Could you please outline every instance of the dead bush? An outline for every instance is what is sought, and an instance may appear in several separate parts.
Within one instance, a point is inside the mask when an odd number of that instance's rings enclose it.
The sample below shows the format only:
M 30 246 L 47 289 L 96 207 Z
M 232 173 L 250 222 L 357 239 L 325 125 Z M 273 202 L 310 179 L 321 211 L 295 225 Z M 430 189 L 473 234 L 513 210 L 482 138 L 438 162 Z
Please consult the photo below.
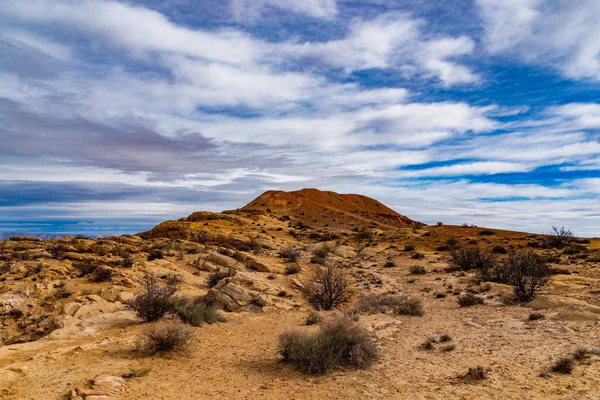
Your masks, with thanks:
M 135 264 L 136 261 L 134 255 L 130 253 L 125 253 L 122 258 L 121 265 L 121 267 L 126 268 L 132 268 Z
M 302 291 L 309 302 L 312 305 L 318 310 L 330 310 L 346 304 L 351 301 L 354 296 L 354 291 L 351 281 L 345 272 L 341 269 L 331 264 L 324 267 L 317 266 L 313 267 L 309 276 L 303 286 Z
M 514 293 L 517 299 L 521 301 L 529 301 L 533 299 L 539 290 L 548 283 L 550 272 L 548 265 L 543 258 L 531 250 L 523 250 L 515 251 L 510 253 L 503 267 L 509 282 L 513 287 Z
M 461 307 L 468 307 L 480 304 L 484 304 L 484 299 L 471 293 L 465 293 L 467 294 L 461 296 L 458 298 L 458 302 Z
M 142 286 L 141 292 L 127 303 L 127 307 L 135 312 L 137 316 L 147 322 L 156 321 L 172 310 L 172 301 L 173 297 L 178 290 L 176 286 L 169 285 L 163 286 L 158 285 L 158 278 L 154 275 L 149 274 L 144 277 L 141 282 Z
M 378 313 L 386 313 L 390 312 L 396 315 L 403 315 L 420 316 L 424 315 L 422 304 L 418 299 L 411 298 L 406 296 L 398 295 L 372 294 L 360 295 L 356 308 L 359 313 L 375 314 Z
M 94 270 L 90 277 L 90 280 L 94 282 L 104 282 L 110 280 L 114 273 L 114 272 L 113 268 L 106 266 L 99 266 Z
M 552 230 L 549 234 L 544 237 L 544 246 L 552 248 L 562 248 L 567 246 L 571 244 L 575 239 L 573 233 L 569 230 L 564 227 L 560 227 L 553 226 Z
M 290 264 L 285 267 L 285 275 L 292 275 L 301 272 L 301 268 L 299 265 L 295 264 Z
M 316 258 L 317 257 L 324 259 L 327 258 L 331 250 L 330 251 L 330 247 L 325 244 L 314 249 L 313 254 Z
M 162 259 L 164 258 L 164 254 L 162 250 L 159 248 L 154 248 L 149 251 L 147 259 L 149 260 L 147 261 L 152 261 L 156 259 Z
M 189 344 L 193 335 L 194 329 L 176 318 L 167 318 L 153 323 L 142 331 L 138 344 L 138 348 L 145 353 L 152 354 L 175 351 L 183 351 Z
M 284 258 L 289 262 L 296 262 L 297 260 L 300 256 L 300 250 L 293 246 L 285 246 L 280 250 L 279 255 L 283 258 Z
M 282 334 L 279 339 L 279 351 L 285 361 L 291 362 L 297 365 L 299 369 L 306 373 L 324 374 L 338 367 L 344 367 L 367 368 L 379 358 L 378 351 L 367 330 L 360 326 L 344 315 L 338 315 L 322 322 L 317 333 L 307 333 L 296 331 L 289 331 Z
M 472 381 L 477 381 L 484 380 L 487 378 L 487 374 L 486 370 L 482 367 L 480 366 L 476 366 L 478 367 L 469 368 L 467 372 L 467 373 L 464 374 L 459 376 L 460 379 Z
M 465 271 L 474 270 L 486 271 L 495 267 L 495 258 L 492 253 L 483 249 L 476 245 L 469 245 L 467 246 L 461 246 L 452 250 L 452 256 L 450 260 L 450 265 L 452 270 L 461 270 Z
M 571 356 L 565 356 L 567 357 L 562 357 L 557 360 L 552 366 L 552 371 L 555 372 L 566 374 L 571 374 L 576 363 L 574 358 Z
M 218 271 L 211 274 L 209 276 L 207 280 L 207 284 L 209 288 L 211 288 L 215 286 L 223 279 L 234 276 L 236 272 L 235 271 L 235 270 L 231 268 L 226 271 Z
M 414 265 L 409 268 L 409 271 L 411 274 L 422 275 L 426 273 L 424 266 Z

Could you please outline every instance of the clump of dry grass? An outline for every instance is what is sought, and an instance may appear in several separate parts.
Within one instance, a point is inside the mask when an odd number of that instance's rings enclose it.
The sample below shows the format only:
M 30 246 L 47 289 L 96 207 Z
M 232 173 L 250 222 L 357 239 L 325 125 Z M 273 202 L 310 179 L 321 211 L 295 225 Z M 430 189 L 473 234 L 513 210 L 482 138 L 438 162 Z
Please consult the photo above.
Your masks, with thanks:
M 366 295 L 360 295 L 356 308 L 359 313 L 366 313 L 371 314 L 382 313 L 386 313 L 390 312 L 397 315 L 403 315 L 420 316 L 424 315 L 422 304 L 418 299 L 411 298 L 407 296 L 397 295 L 373 294 Z

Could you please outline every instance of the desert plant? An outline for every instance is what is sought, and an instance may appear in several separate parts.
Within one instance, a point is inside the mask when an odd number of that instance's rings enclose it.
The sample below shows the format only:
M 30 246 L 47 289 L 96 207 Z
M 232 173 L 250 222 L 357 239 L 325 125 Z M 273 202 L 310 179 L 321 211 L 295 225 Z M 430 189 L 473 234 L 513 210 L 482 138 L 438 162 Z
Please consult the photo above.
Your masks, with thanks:
M 528 320 L 531 321 L 533 321 L 545 319 L 545 315 L 541 313 L 532 313 L 528 316 Z
M 585 360 L 589 358 L 591 353 L 590 350 L 586 349 L 587 348 L 580 347 L 575 350 L 572 356 L 576 361 L 581 361 Z
M 330 252 L 330 247 L 325 244 L 314 249 L 313 254 L 314 256 L 319 257 L 324 259 L 328 256 Z
M 284 270 L 285 275 L 292 275 L 301 272 L 301 268 L 299 265 L 295 264 L 290 264 L 285 267 L 285 272 Z
M 132 268 L 135 264 L 135 257 L 130 253 L 125 253 L 122 258 L 121 265 L 121 267 L 126 268 Z
M 486 236 L 490 236 L 495 235 L 495 232 L 489 229 L 484 229 L 479 232 L 479 235 Z
M 551 232 L 544 237 L 544 243 L 546 247 L 557 248 L 561 248 L 565 247 L 573 242 L 575 238 L 572 232 L 564 227 L 560 227 L 553 226 Z
M 508 252 L 506 248 L 504 246 L 500 245 L 496 245 L 492 248 L 492 252 L 496 254 L 507 254 Z
M 164 258 L 164 254 L 162 250 L 159 248 L 152 248 L 148 253 L 148 258 L 147 256 L 148 261 L 152 261 L 156 259 L 162 259 Z
M 226 271 L 217 271 L 209 275 L 207 279 L 207 284 L 209 288 L 211 288 L 215 286 L 222 280 L 226 278 L 234 276 L 236 272 L 234 269 L 231 268 Z
M 466 293 L 458 298 L 458 302 L 461 307 L 468 307 L 484 303 L 484 299 L 471 293 Z
M 439 342 L 443 343 L 444 342 L 448 342 L 452 341 L 452 337 L 451 336 L 447 334 L 444 334 L 439 337 Z
M 410 267 L 409 268 L 409 272 L 412 274 L 418 275 L 422 275 L 426 273 L 424 266 L 414 265 Z
M 219 322 L 224 322 L 225 318 L 220 314 L 216 307 L 208 302 L 202 297 L 189 298 L 183 297 L 174 297 L 171 301 L 171 312 L 178 316 L 183 322 L 193 326 L 199 326 L 205 323 L 211 324 Z
M 302 372 L 309 373 L 324 374 L 339 366 L 346 367 L 366 368 L 378 359 L 378 351 L 367 330 L 363 328 L 344 315 L 336 315 L 322 322 L 317 333 L 305 333 L 297 331 L 286 331 L 279 337 L 279 351 L 284 360 L 296 364 Z
M 113 268 L 106 266 L 98 266 L 93 272 L 90 277 L 90 281 L 91 280 L 95 282 L 104 282 L 110 280 L 114 273 L 114 272 Z
M 154 275 L 148 274 L 141 281 L 142 288 L 141 292 L 127 303 L 127 307 L 133 310 L 137 316 L 147 322 L 156 321 L 172 310 L 172 299 L 177 291 L 177 287 L 172 285 L 162 286 L 158 285 L 158 278 Z
M 405 244 L 404 249 L 403 247 L 403 251 L 408 252 L 414 251 L 415 250 L 415 246 L 411 244 Z
M 48 249 L 53 259 L 58 259 L 62 258 L 64 254 L 67 250 L 66 245 L 62 243 L 56 243 L 52 245 L 48 248 Z
M 130 371 L 120 376 L 123 378 L 127 378 L 125 379 L 132 378 L 143 377 L 148 375 L 151 370 L 152 369 L 146 368 L 131 368 Z
M 566 356 L 558 359 L 552 366 L 551 371 L 566 374 L 571 374 L 575 365 L 575 359 L 571 356 Z
M 297 260 L 300 256 L 300 250 L 293 246 L 285 246 L 280 250 L 279 255 L 283 258 L 287 259 L 288 262 L 296 262 Z
M 391 261 L 387 261 L 383 266 L 385 268 L 391 268 L 396 267 L 396 264 L 395 263 Z
M 507 271 L 507 274 L 510 278 L 510 282 L 513 287 L 516 298 L 521 301 L 529 301 L 534 298 L 539 290 L 548 283 L 550 271 L 548 266 L 542 257 L 530 250 L 521 250 L 510 253 L 503 268 Z
M 360 295 L 356 308 L 357 312 L 370 314 L 391 312 L 396 315 L 405 315 L 420 316 L 424 315 L 422 304 L 418 299 L 411 298 L 406 296 L 398 295 L 372 294 Z
M 475 381 L 484 380 L 487 378 L 487 374 L 486 370 L 482 367 L 481 366 L 477 366 L 477 367 L 470 368 L 466 371 L 468 372 L 458 377 L 465 380 Z
M 456 248 L 452 251 L 452 256 L 450 261 L 451 269 L 456 270 L 462 270 L 466 271 L 471 270 L 488 270 L 495 267 L 495 258 L 489 251 L 481 249 L 479 246 L 472 246 L 463 246 Z
M 315 310 L 311 310 L 305 321 L 305 324 L 308 325 L 312 325 L 318 323 L 322 320 L 322 318 L 319 312 Z
M 344 271 L 332 264 L 330 264 L 324 267 L 316 266 L 312 268 L 310 275 L 303 286 L 302 291 L 311 305 L 312 305 L 318 310 L 330 310 L 346 304 L 351 301 L 354 295 L 354 291 L 350 279 Z
M 139 339 L 138 348 L 144 352 L 150 354 L 165 352 L 184 350 L 189 344 L 193 336 L 194 329 L 176 318 L 165 318 L 152 324 L 143 330 Z

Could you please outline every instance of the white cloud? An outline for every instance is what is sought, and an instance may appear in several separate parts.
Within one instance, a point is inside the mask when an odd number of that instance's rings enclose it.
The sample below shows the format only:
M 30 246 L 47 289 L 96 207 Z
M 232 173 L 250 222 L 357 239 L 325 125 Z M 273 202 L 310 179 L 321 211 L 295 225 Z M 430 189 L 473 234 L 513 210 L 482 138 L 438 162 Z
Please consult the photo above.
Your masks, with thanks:
M 596 0 L 580 0 L 576 1 L 558 0 L 476 0 L 484 23 L 486 48 L 493 54 L 504 54 L 517 56 L 525 62 L 546 65 L 557 69 L 567 77 L 577 79 L 589 78 L 600 81 L 600 31 L 597 24 L 600 19 L 600 3 Z
M 69 47 L 32 33 L 22 30 L 9 30 L 1 33 L 2 37 L 7 38 L 22 45 L 28 46 L 60 60 L 66 60 L 71 58 L 71 50 Z
M 337 4 L 336 0 L 304 0 L 300 1 L 294 0 L 231 0 L 231 6 L 234 17 L 238 20 L 254 19 L 259 17 L 266 7 L 272 7 L 284 10 L 288 10 L 296 13 L 303 14 L 311 17 L 329 19 L 335 17 L 337 13 Z
M 478 81 L 480 77 L 464 66 L 449 60 L 471 54 L 474 48 L 474 42 L 466 36 L 456 37 L 428 38 L 424 31 L 425 22 L 411 17 L 407 14 L 387 13 L 370 20 L 355 19 L 350 26 L 348 35 L 342 39 L 319 42 L 309 42 L 283 45 L 282 51 L 293 58 L 313 59 L 331 66 L 351 71 L 373 68 L 390 68 L 397 69 L 404 74 L 419 74 L 439 79 L 444 85 L 449 86 L 456 84 L 471 83 Z
M 534 169 L 534 166 L 525 164 L 493 161 L 485 161 L 481 162 L 463 163 L 445 166 L 429 168 L 421 170 L 404 172 L 401 175 L 405 177 L 422 177 L 445 176 L 481 175 L 489 175 L 501 173 L 526 172 Z

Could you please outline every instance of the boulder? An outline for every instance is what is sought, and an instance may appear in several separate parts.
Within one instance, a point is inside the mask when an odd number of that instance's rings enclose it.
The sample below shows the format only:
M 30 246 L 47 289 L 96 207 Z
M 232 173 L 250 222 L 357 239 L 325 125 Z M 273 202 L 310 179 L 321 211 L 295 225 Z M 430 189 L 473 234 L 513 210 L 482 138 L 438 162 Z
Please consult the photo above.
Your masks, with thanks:
M 234 259 L 226 255 L 220 254 L 216 252 L 210 252 L 206 258 L 206 261 L 219 266 L 229 268 L 239 269 L 240 267 L 239 263 Z
M 214 287 L 209 290 L 205 298 L 217 306 L 217 307 L 227 311 L 235 312 L 242 311 L 261 311 L 261 308 L 267 303 L 264 297 L 260 297 L 260 293 L 243 287 L 239 282 L 234 282 L 232 278 L 228 278 L 221 281 Z
M 73 316 L 83 304 L 76 302 L 68 302 L 70 303 L 66 303 L 63 307 L 63 313 L 70 316 Z
M 535 299 L 528 303 L 527 306 L 534 309 L 545 309 L 570 308 L 574 310 L 586 311 L 594 313 L 600 313 L 600 307 L 592 305 L 582 300 L 567 297 L 552 295 L 538 295 Z

